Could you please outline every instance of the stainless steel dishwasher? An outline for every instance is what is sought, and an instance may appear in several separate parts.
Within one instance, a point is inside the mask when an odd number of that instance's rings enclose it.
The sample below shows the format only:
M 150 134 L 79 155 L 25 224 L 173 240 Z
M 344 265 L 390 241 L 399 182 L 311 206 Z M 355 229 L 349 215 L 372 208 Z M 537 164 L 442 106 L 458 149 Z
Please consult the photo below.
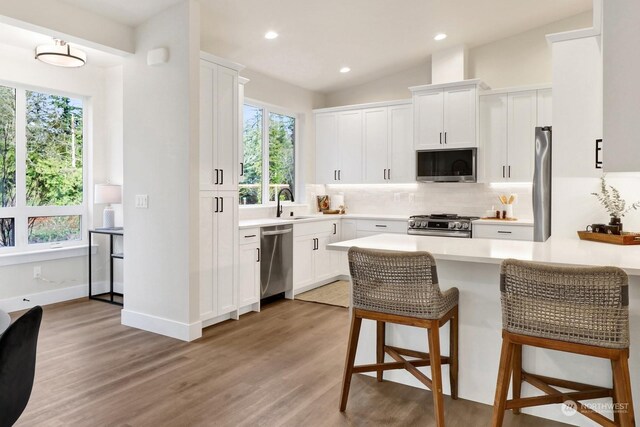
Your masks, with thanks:
M 279 226 L 263 227 L 261 230 L 261 259 L 260 263 L 261 285 L 261 299 L 275 298 L 292 291 L 293 285 L 292 265 L 293 261 L 293 225 L 277 225 Z

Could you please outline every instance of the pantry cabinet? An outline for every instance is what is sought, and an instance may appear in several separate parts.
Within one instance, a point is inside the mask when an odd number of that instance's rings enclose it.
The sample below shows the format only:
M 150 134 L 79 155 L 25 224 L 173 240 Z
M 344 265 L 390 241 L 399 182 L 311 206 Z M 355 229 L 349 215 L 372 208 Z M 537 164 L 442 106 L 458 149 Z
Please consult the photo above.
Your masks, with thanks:
M 414 146 L 415 150 L 477 147 L 478 143 L 477 131 L 478 125 L 478 88 L 488 88 L 479 80 L 468 80 L 463 82 L 411 87 L 413 95 L 414 119 Z
M 480 96 L 480 137 L 483 154 L 483 173 L 485 182 L 531 182 L 533 178 L 535 149 L 535 128 L 543 123 L 550 126 L 551 98 L 550 89 L 534 90 L 536 89 L 499 93 L 491 93 Z

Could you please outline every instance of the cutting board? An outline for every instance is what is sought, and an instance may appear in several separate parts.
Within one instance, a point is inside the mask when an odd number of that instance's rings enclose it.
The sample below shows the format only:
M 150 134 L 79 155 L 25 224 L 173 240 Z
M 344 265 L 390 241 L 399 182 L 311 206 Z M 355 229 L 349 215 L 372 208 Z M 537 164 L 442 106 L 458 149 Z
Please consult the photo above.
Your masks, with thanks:
M 582 240 L 587 240 L 620 245 L 640 245 L 640 233 L 624 233 L 621 235 L 617 235 L 601 233 L 596 233 L 585 231 L 578 231 L 579 238 Z

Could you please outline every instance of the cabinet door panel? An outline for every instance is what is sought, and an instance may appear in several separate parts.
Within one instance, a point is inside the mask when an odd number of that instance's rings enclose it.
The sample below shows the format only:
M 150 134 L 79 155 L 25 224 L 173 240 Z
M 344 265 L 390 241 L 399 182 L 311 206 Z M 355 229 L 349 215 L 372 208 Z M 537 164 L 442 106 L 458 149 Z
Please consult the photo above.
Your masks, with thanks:
M 484 182 L 497 182 L 506 180 L 507 152 L 507 94 L 498 94 L 494 95 L 480 96 L 480 137 L 483 161 Z
M 365 159 L 364 180 L 365 183 L 383 183 L 387 181 L 386 170 L 388 167 L 388 153 L 387 107 L 378 108 L 363 110 L 362 115 Z
M 328 184 L 337 182 L 338 158 L 337 121 L 337 114 L 332 113 L 326 114 L 319 114 L 315 116 L 316 134 L 316 180 L 318 184 Z
M 199 124 L 200 128 L 199 145 L 199 181 L 201 190 L 211 190 L 215 189 L 215 178 L 213 162 L 213 158 L 214 136 L 213 132 L 214 126 L 214 85 L 215 65 L 207 63 L 202 63 L 200 67 L 200 117 Z
M 214 219 L 215 201 L 212 192 L 204 192 L 200 194 L 199 209 L 199 253 L 200 269 L 199 273 L 200 291 L 200 317 L 215 317 L 214 304 L 215 285 L 214 272 L 215 268 L 214 263 Z
M 215 168 L 221 169 L 219 184 L 215 187 L 219 190 L 236 190 L 238 181 L 237 170 L 237 146 L 235 142 L 238 138 L 238 79 L 236 71 L 218 65 L 215 80 L 214 110 L 215 118 L 214 125 L 215 139 L 214 160 Z
M 552 89 L 547 89 L 537 90 L 537 126 L 543 127 L 544 126 L 552 126 Z
M 236 294 L 235 290 L 237 275 L 236 255 L 237 251 L 237 220 L 238 196 L 236 192 L 220 192 L 215 195 L 220 198 L 219 207 L 219 212 L 214 214 L 215 222 L 215 228 L 216 250 L 215 254 L 216 266 L 217 291 L 216 296 L 217 315 L 221 315 L 232 311 L 236 309 Z
M 317 243 L 317 248 L 315 251 L 314 260 L 315 278 L 314 282 L 318 282 L 326 280 L 336 276 L 336 274 L 333 253 L 325 247 L 332 241 L 332 234 L 323 234 L 321 235 L 316 235 Z
M 240 245 L 239 254 L 238 291 L 238 307 L 244 307 L 255 303 L 259 301 L 260 297 L 259 286 L 260 288 L 260 265 L 258 257 L 259 246 L 256 244 L 249 244 L 247 245 Z
M 293 288 L 296 290 L 314 283 L 314 239 L 314 235 L 309 236 L 294 237 L 293 250 Z
M 387 178 L 389 182 L 398 183 L 408 183 L 416 181 L 416 154 L 413 145 L 413 109 L 411 105 L 404 105 L 400 106 L 389 107 L 388 111 L 389 149 L 389 155 L 388 166 L 389 170 Z
M 362 139 L 362 111 L 346 111 L 338 114 L 338 134 L 339 172 L 338 181 L 341 183 L 362 183 L 362 164 L 363 160 Z
M 418 94 L 414 95 L 414 122 L 415 126 L 414 133 L 414 146 L 416 150 L 425 149 L 441 148 L 441 134 L 443 131 L 443 90 Z
M 531 182 L 533 178 L 535 143 L 535 129 L 537 122 L 537 95 L 536 91 L 511 92 L 508 96 L 508 110 L 509 114 L 508 121 L 508 161 L 507 176 L 510 181 L 523 182 Z
M 476 135 L 476 86 L 468 86 L 460 88 L 450 89 L 444 91 L 444 131 L 447 135 L 444 135 L 445 148 L 466 147 L 473 147 L 477 146 Z

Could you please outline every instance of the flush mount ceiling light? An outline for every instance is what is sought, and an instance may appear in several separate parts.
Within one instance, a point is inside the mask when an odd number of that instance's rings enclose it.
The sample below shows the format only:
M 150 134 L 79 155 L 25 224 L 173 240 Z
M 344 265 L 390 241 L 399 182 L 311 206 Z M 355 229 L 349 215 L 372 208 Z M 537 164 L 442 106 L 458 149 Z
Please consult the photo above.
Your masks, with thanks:
M 278 37 L 278 33 L 277 33 L 274 31 L 268 31 L 265 35 L 264 37 L 269 40 L 270 40 L 274 39 Z
M 340 70 L 339 69 L 340 73 L 347 73 L 351 71 L 351 69 L 350 68 L 345 66 L 346 67 L 342 67 Z
M 35 48 L 35 58 L 50 65 L 65 67 L 82 67 L 86 62 L 86 54 L 81 50 L 72 47 L 64 41 L 59 39 L 54 39 L 54 45 L 41 45 Z
M 434 40 L 439 41 L 443 40 L 447 38 L 447 35 L 443 33 L 439 33 L 434 36 Z

